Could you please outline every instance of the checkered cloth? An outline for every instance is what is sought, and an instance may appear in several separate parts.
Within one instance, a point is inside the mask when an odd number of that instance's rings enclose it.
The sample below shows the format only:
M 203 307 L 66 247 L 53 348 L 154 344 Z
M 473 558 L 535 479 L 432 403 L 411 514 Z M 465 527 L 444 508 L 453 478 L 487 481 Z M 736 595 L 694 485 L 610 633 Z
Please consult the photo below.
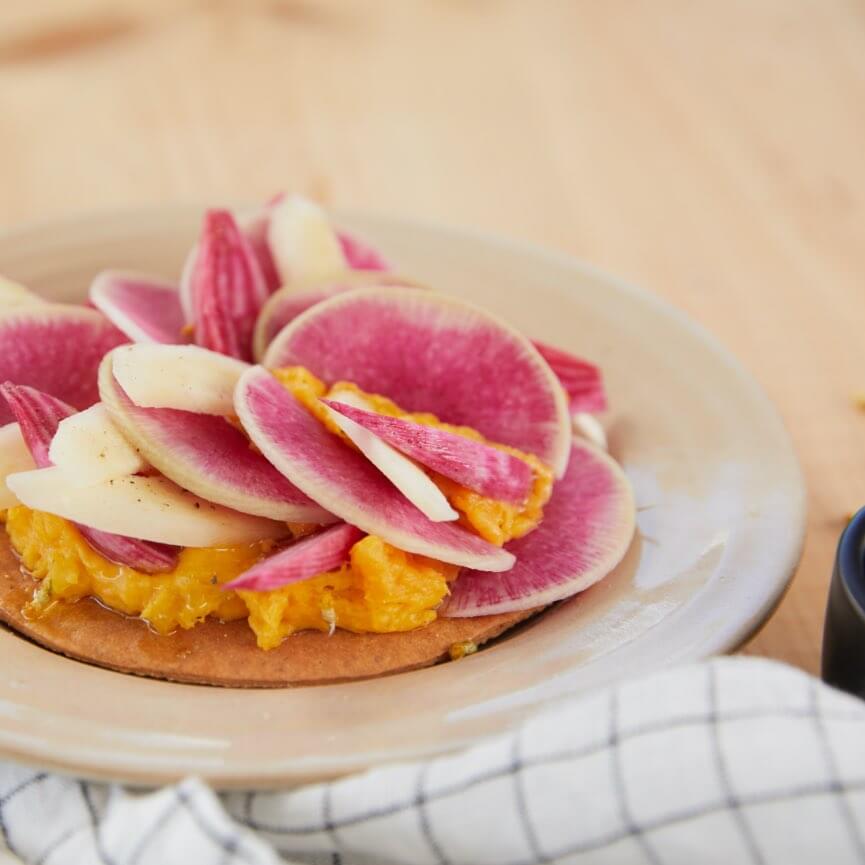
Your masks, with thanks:
M 195 778 L 151 794 L 73 780 L 10 765 L 0 767 L 0 831 L 13 861 L 57 865 L 271 865 L 286 862 L 338 865 L 533 865 L 537 863 L 636 865 L 865 863 L 865 704 L 830 689 L 799 671 L 758 659 L 730 658 L 669 671 L 565 702 L 527 721 L 518 729 L 454 756 L 381 768 L 340 781 L 284 791 L 217 794 Z

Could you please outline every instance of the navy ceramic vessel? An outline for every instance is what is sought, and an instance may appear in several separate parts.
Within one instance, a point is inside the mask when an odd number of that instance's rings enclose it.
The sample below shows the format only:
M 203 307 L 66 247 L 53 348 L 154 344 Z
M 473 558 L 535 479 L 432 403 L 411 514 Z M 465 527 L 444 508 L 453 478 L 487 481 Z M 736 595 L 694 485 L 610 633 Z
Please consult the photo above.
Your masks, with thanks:
M 865 507 L 856 514 L 842 534 L 839 544 L 830 589 L 824 629 L 822 661 L 822 678 L 829 684 L 859 696 L 865 699 Z

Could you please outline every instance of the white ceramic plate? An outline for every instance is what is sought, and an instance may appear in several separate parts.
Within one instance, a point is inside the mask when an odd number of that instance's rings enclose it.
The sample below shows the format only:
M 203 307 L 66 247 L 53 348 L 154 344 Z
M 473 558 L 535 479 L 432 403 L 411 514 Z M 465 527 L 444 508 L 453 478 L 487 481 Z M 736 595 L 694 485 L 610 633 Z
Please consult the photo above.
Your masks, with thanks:
M 603 367 L 612 403 L 608 424 L 612 450 L 634 483 L 639 510 L 639 536 L 621 567 L 602 583 L 464 661 L 371 681 L 277 691 L 236 691 L 138 679 L 59 657 L 5 630 L 0 635 L 0 756 L 99 777 L 146 783 L 169 781 L 194 772 L 221 785 L 263 786 L 332 776 L 383 762 L 453 749 L 508 727 L 542 703 L 612 680 L 735 648 L 760 626 L 779 600 L 798 561 L 804 530 L 804 493 L 799 469 L 781 420 L 757 385 L 729 354 L 689 320 L 655 298 L 562 256 L 506 241 L 408 222 L 354 215 L 340 221 L 380 247 L 402 273 L 437 288 L 469 298 L 518 325 L 525 333 L 592 359 Z M 0 271 L 57 300 L 81 301 L 94 272 L 106 267 L 147 270 L 176 278 L 200 220 L 198 209 L 167 209 L 89 217 L 19 230 L 0 237 Z

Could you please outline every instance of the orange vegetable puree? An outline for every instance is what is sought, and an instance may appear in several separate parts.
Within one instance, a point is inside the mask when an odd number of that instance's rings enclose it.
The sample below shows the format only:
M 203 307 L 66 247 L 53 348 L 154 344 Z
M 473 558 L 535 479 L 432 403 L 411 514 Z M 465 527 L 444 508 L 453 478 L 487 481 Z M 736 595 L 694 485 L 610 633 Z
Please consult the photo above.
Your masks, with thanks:
M 262 650 L 274 648 L 293 632 L 306 629 L 330 631 L 334 626 L 357 632 L 407 631 L 427 625 L 436 618 L 436 610 L 459 571 L 458 567 L 402 551 L 374 536 L 365 537 L 351 548 L 350 561 L 340 568 L 270 592 L 228 591 L 220 588 L 274 550 L 275 542 L 269 540 L 233 547 L 182 550 L 176 567 L 170 572 L 150 575 L 109 561 L 90 547 L 70 521 L 18 505 L 6 511 L 6 529 L 26 571 L 42 581 L 25 613 L 33 617 L 48 614 L 60 602 L 73 602 L 93 596 L 113 609 L 146 619 L 158 633 L 191 628 L 208 616 L 227 621 L 247 618 Z M 487 442 L 525 460 L 533 469 L 535 481 L 526 502 L 516 505 L 489 499 L 432 472 L 431 476 L 457 511 L 463 524 L 498 546 L 537 527 L 552 489 L 552 472 L 534 456 L 503 445 Z M 274 373 L 284 386 L 333 433 L 344 437 L 319 399 L 351 390 L 362 395 L 375 411 L 448 430 L 479 441 L 486 441 L 475 429 L 447 425 L 431 414 L 406 412 L 384 396 L 364 393 L 351 383 L 340 382 L 330 388 L 302 367 L 291 367 Z M 309 526 L 288 526 L 294 536 L 307 534 Z
M 459 568 L 398 550 L 375 536 L 365 537 L 351 549 L 350 563 L 335 571 L 269 592 L 229 591 L 220 588 L 272 550 L 274 541 L 224 548 L 184 549 L 174 570 L 159 574 L 148 574 L 108 561 L 89 546 L 72 523 L 59 517 L 19 506 L 8 509 L 5 528 L 26 569 L 42 582 L 26 612 L 33 617 L 48 614 L 58 601 L 73 602 L 92 595 L 117 611 L 145 618 L 158 633 L 169 633 L 177 628 L 190 628 L 209 615 L 226 621 L 247 618 L 261 648 L 272 649 L 294 631 L 307 629 L 330 630 L 332 626 L 360 632 L 406 631 L 428 624 L 436 618 L 435 609 L 448 592 L 447 583 L 455 578 Z
M 324 383 L 303 367 L 288 367 L 273 372 L 282 384 L 319 420 L 332 432 L 346 438 L 329 416 L 327 408 L 319 401 L 323 397 L 338 399 L 339 392 L 351 391 L 362 396 L 374 411 L 390 416 L 407 419 L 423 425 L 440 428 L 503 450 L 527 462 L 534 472 L 534 483 L 527 500 L 521 504 L 513 504 L 488 498 L 434 472 L 429 473 L 456 511 L 460 512 L 460 522 L 491 543 L 501 546 L 510 540 L 522 537 L 538 525 L 543 515 L 543 508 L 551 495 L 553 483 L 552 471 L 537 457 L 509 446 L 488 441 L 480 433 L 469 427 L 445 424 L 431 413 L 411 413 L 403 410 L 391 400 L 382 395 L 366 393 L 351 382 L 337 382 L 329 390 Z

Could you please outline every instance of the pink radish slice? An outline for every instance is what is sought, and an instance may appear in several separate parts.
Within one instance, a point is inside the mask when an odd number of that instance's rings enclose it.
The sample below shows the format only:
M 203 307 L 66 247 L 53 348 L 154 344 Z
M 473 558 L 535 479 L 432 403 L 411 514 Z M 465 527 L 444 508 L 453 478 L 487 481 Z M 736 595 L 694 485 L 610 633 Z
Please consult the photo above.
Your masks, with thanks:
M 339 568 L 348 560 L 350 551 L 354 544 L 364 536 L 360 530 L 348 524 L 341 523 L 312 536 L 299 540 L 283 550 L 265 559 L 222 587 L 226 589 L 243 589 L 255 591 L 270 591 Z
M 549 604 L 584 590 L 604 577 L 620 562 L 629 547 L 635 529 L 635 508 L 630 484 L 621 469 L 610 457 L 588 444 L 574 443 L 566 475 L 556 484 L 539 527 L 524 537 L 509 544 L 508 548 L 516 557 L 516 566 L 506 574 L 465 571 L 460 574 L 441 613 L 448 617 L 468 617 L 524 610 Z
M 513 556 L 486 542 L 456 524 L 430 521 L 411 503 L 361 454 L 352 449 L 308 413 L 264 367 L 252 367 L 239 381 L 235 396 L 235 408 L 244 428 L 267 459 L 297 486 L 323 507 L 369 534 L 377 535 L 400 549 L 459 565 L 503 572 L 513 565 Z
M 25 441 L 37 466 L 44 467 L 52 465 L 49 455 L 50 444 L 61 421 L 76 413 L 76 409 L 48 394 L 29 386 L 17 385 L 11 382 L 5 382 L 0 387 L 0 392 L 18 424 Z
M 561 475 L 567 464 L 571 434 L 565 393 L 550 368 L 526 338 L 485 311 L 456 298 L 421 289 L 375 287 L 340 294 L 314 306 L 288 324 L 274 339 L 263 360 L 268 368 L 302 365 L 327 382 L 351 381 L 368 392 L 384 394 L 408 411 L 432 412 L 447 423 L 470 426 L 493 442 L 508 444 L 539 457 Z
M 569 400 L 569 408 L 572 413 L 583 412 L 592 413 L 606 411 L 607 401 L 600 370 L 597 366 L 574 356 L 562 350 L 537 341 L 533 341 L 534 346 L 551 367 L 567 393 Z
M 61 422 L 76 413 L 74 409 L 57 399 L 28 386 L 17 386 L 7 382 L 0 387 L 0 392 L 13 412 L 20 427 L 22 435 L 38 467 L 45 468 L 52 465 L 49 455 L 50 444 Z M 87 542 L 97 551 L 113 562 L 149 573 L 161 572 L 173 569 L 176 563 L 179 551 L 171 546 L 103 532 L 77 523 L 77 527 Z
M 107 351 L 127 341 L 124 335 L 105 319 L 101 313 L 79 307 L 45 304 L 21 307 L 0 314 L 0 382 L 7 381 L 31 386 L 52 395 L 78 409 L 86 408 L 98 401 L 97 374 L 100 361 Z M 12 420 L 12 412 L 4 405 L 0 405 L 0 426 Z
M 294 486 L 263 457 L 251 449 L 244 434 L 222 417 L 166 408 L 144 408 L 134 405 L 113 376 L 110 355 L 100 371 L 100 394 L 114 421 L 150 464 L 180 486 L 210 501 L 241 512 L 283 521 L 325 523 L 334 521 L 331 516 Z
M 257 260 L 268 292 L 275 292 L 282 283 L 267 240 L 268 225 L 272 208 L 284 199 L 284 193 L 279 193 L 266 202 L 262 208 L 245 215 L 235 215 L 241 230 L 246 237 Z M 192 278 L 199 247 L 197 242 L 187 255 L 182 272 L 178 294 L 185 322 L 189 324 L 194 323 L 194 314 L 192 294 Z
M 130 567 L 138 571 L 154 574 L 173 570 L 176 566 L 179 554 L 179 547 L 150 541 L 144 541 L 116 534 L 112 534 L 76 524 L 80 532 L 90 546 L 107 559 L 117 564 Z
M 272 295 L 259 314 L 253 338 L 253 354 L 258 361 L 263 357 L 271 341 L 286 324 L 311 307 L 330 297 L 349 289 L 338 285 L 323 288 L 298 291 L 292 288 L 282 289 Z
M 282 284 L 267 238 L 270 210 L 271 206 L 279 201 L 282 197 L 277 197 L 274 201 L 269 203 L 242 227 L 257 260 L 269 294 L 275 292 Z
M 258 314 L 269 293 L 257 260 L 247 239 L 240 231 L 231 213 L 224 210 L 211 210 L 205 215 L 204 226 L 190 278 L 195 328 L 195 340 L 198 345 L 243 360 L 250 360 L 252 356 L 252 334 Z
M 533 472 L 525 461 L 503 451 L 451 432 L 357 408 L 337 400 L 325 400 L 328 406 L 356 423 L 399 451 L 423 465 L 489 498 L 516 503 L 525 502 L 533 481 Z
M 451 521 L 459 519 L 459 514 L 450 504 L 442 491 L 420 466 L 377 436 L 347 417 L 332 410 L 329 414 L 335 424 L 373 465 L 414 505 L 429 519 L 435 522 Z
M 263 307 L 256 323 L 253 341 L 254 355 L 259 360 L 263 357 L 269 344 L 284 326 L 312 306 L 335 295 L 357 288 L 376 286 L 398 285 L 410 287 L 418 287 L 414 282 L 391 273 L 355 271 L 347 272 L 339 277 L 310 284 L 305 287 L 289 286 L 281 289 L 271 296 Z
M 188 342 L 188 338 L 182 334 L 185 322 L 176 287 L 160 279 L 141 274 L 116 271 L 103 271 L 96 277 L 91 285 L 89 296 L 93 304 L 133 342 L 178 344 Z
M 390 271 L 390 266 L 384 257 L 375 249 L 350 234 L 338 231 L 337 236 L 344 256 L 349 267 L 354 270 L 369 271 Z

